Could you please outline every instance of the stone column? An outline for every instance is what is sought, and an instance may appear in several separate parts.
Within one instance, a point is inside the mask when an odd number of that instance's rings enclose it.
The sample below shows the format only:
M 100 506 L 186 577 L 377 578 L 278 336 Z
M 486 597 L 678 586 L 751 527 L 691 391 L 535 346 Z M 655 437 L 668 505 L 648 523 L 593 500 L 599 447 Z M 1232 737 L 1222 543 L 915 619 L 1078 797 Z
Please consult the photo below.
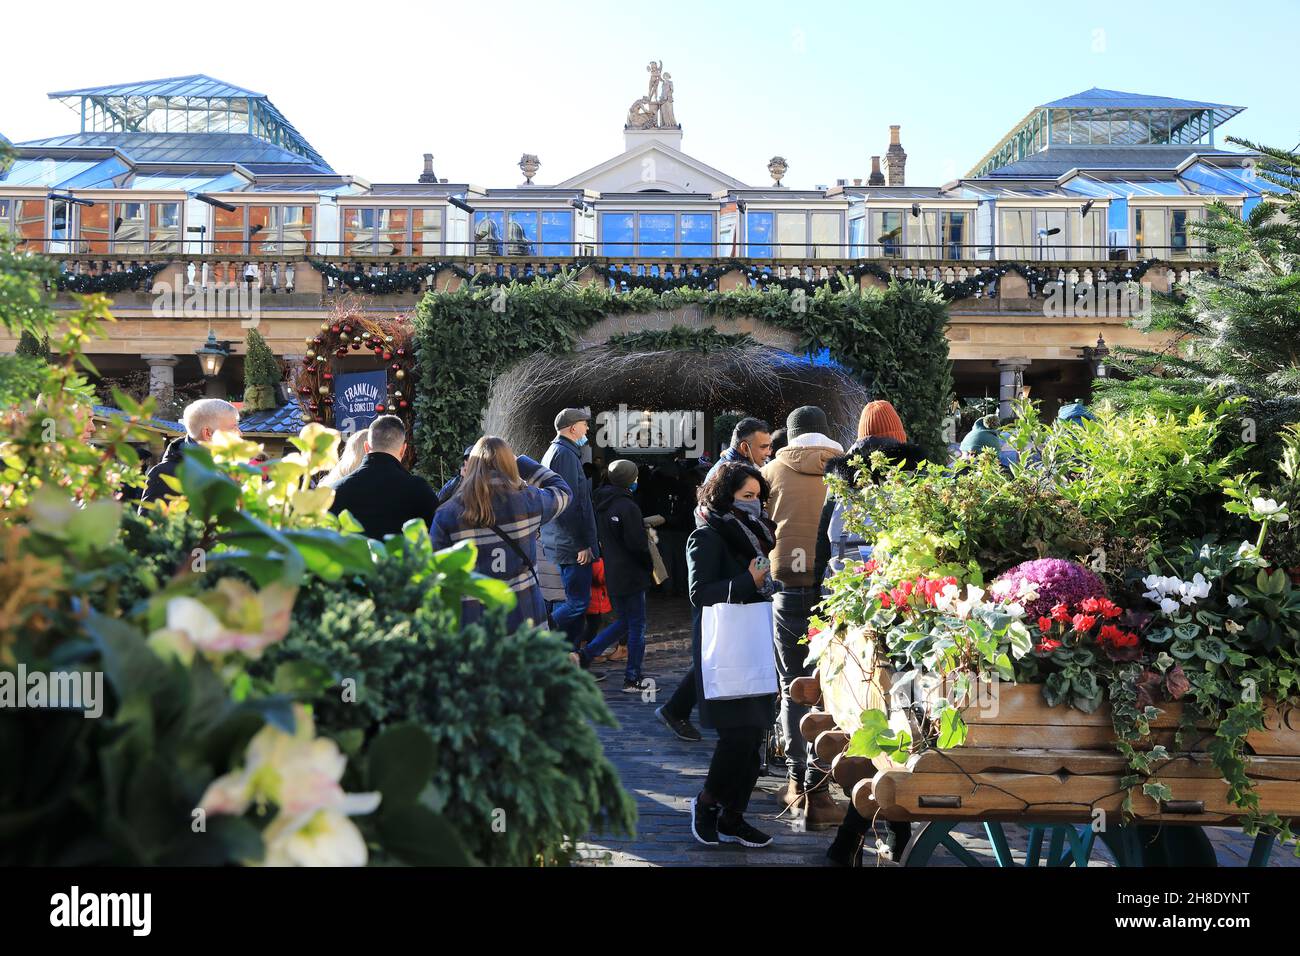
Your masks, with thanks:
M 1013 417 L 1012 401 L 1019 397 L 1019 390 L 1023 382 L 1023 373 L 1031 364 L 1030 359 L 1026 357 L 1017 357 L 997 361 L 997 367 L 999 374 L 999 418 L 1005 421 Z
M 180 359 L 175 355 L 142 355 L 141 358 L 148 364 L 150 371 L 149 394 L 160 402 L 170 401 L 174 393 L 174 369 Z

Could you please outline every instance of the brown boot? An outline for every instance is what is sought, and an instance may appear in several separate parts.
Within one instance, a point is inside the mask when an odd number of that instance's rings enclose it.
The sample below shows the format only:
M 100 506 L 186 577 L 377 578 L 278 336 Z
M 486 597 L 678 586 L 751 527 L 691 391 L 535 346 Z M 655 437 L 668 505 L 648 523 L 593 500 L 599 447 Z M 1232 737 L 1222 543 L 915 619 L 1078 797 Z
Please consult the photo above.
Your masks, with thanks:
M 806 811 L 805 824 L 808 829 L 824 829 L 836 827 L 843 821 L 845 812 L 834 801 L 827 788 L 822 787 L 811 791 L 806 794 Z
M 793 813 L 802 813 L 804 808 L 804 793 L 801 781 L 794 779 L 788 779 L 786 788 L 783 794 L 783 799 L 788 810 Z

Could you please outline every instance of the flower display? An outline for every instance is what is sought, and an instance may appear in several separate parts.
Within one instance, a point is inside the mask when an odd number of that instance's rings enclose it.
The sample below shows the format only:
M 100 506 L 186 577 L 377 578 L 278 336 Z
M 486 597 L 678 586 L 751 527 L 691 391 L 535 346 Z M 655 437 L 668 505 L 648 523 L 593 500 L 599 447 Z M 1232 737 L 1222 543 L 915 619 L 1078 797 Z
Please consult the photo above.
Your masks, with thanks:
M 257 659 L 266 647 L 284 638 L 289 629 L 296 589 L 276 582 L 257 592 L 239 579 L 222 578 L 216 587 L 195 597 L 179 596 L 168 600 L 166 611 L 166 627 L 151 635 L 150 644 L 159 654 L 176 656 L 188 664 L 197 652 L 217 661 L 229 653 L 239 652 L 251 659 Z
M 1097 575 L 1078 563 L 1055 558 L 1045 558 L 1020 563 L 996 578 L 990 590 L 991 594 L 1004 603 L 1014 598 L 1022 603 L 1028 616 L 1032 619 L 1051 613 L 1055 606 L 1062 603 L 1073 605 L 1089 598 L 1099 599 L 1107 596 L 1106 587 Z M 1035 597 L 1029 598 L 1020 597 L 1032 591 Z

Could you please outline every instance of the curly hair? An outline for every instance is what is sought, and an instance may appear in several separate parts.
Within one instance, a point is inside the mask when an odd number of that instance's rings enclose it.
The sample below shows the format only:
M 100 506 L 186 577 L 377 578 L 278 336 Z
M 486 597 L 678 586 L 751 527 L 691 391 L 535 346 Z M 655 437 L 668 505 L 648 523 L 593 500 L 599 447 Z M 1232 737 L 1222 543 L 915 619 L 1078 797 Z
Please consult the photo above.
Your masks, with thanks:
M 760 500 L 765 503 L 770 495 L 770 486 L 759 470 L 749 463 L 729 461 L 721 464 L 705 481 L 698 489 L 698 503 L 715 512 L 724 512 L 730 509 L 736 493 L 750 478 L 757 480 L 760 489 L 759 494 Z

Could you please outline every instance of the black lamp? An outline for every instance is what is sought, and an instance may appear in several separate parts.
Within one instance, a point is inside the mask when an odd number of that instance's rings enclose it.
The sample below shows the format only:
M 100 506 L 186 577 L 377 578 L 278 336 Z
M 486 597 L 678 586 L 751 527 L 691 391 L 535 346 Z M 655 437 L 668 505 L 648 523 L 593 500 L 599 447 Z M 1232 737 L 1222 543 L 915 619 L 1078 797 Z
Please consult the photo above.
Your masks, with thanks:
M 203 375 L 207 378 L 216 378 L 220 373 L 226 359 L 231 353 L 224 343 L 217 341 L 214 333 L 210 327 L 205 345 L 196 350 Z

